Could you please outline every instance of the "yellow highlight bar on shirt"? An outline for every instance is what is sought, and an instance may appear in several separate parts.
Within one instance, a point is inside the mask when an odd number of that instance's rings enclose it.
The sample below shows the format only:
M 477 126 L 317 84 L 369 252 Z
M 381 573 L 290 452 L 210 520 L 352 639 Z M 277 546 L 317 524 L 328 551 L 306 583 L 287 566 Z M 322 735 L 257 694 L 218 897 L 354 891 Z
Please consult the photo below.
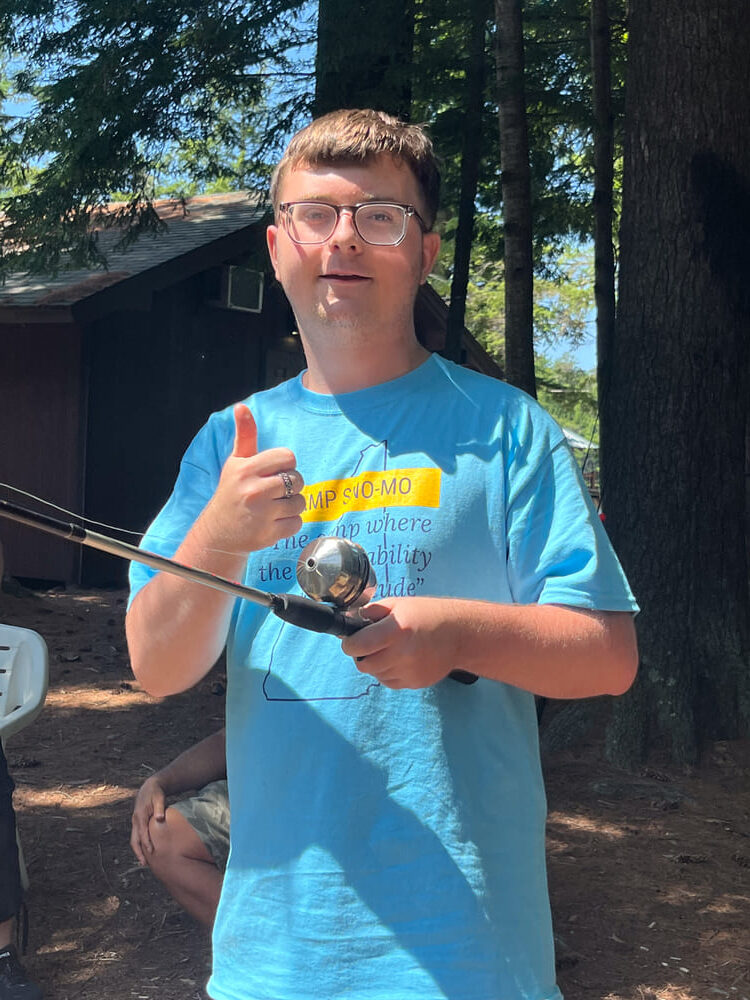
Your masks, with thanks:
M 325 481 L 305 486 L 301 492 L 306 501 L 306 509 L 302 516 L 303 522 L 336 521 L 346 512 L 396 507 L 439 507 L 442 470 L 438 468 L 417 468 L 413 469 L 398 469 L 381 472 L 366 472 L 349 478 Z

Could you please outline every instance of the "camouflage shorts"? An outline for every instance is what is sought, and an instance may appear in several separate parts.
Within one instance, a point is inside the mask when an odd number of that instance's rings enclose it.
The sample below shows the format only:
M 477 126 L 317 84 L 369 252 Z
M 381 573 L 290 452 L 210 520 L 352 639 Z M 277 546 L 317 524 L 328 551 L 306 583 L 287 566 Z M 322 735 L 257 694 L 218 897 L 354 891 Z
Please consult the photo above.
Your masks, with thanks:
M 194 829 L 221 871 L 225 871 L 229 850 L 229 836 L 230 812 L 226 779 L 206 784 L 195 796 L 172 804 L 187 820 Z

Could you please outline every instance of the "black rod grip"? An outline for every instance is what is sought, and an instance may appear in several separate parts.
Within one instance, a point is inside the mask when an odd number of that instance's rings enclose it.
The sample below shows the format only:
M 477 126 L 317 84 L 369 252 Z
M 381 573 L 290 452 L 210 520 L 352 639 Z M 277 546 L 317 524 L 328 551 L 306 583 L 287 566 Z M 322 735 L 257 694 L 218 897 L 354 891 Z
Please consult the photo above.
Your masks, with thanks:
M 457 669 L 450 672 L 449 677 L 454 680 L 465 685 L 470 685 L 474 683 L 478 680 L 478 676 L 470 672 L 461 669 Z
M 342 612 L 341 610 L 332 606 L 314 601 L 309 598 L 298 595 L 284 593 L 273 595 L 273 602 L 271 609 L 276 616 L 289 623 L 310 631 L 342 637 L 353 634 L 365 625 Z

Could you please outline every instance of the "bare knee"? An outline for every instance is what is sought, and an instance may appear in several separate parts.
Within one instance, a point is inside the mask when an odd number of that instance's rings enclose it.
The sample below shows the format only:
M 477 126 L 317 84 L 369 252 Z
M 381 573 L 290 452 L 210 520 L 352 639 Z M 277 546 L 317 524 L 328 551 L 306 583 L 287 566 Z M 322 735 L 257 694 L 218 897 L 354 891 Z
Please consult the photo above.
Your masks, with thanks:
M 175 865 L 179 866 L 187 859 L 211 860 L 209 853 L 193 828 L 181 813 L 169 806 L 166 811 L 164 820 L 158 822 L 153 816 L 149 823 L 149 833 L 154 850 L 146 856 L 149 866 L 157 877 L 170 872 Z

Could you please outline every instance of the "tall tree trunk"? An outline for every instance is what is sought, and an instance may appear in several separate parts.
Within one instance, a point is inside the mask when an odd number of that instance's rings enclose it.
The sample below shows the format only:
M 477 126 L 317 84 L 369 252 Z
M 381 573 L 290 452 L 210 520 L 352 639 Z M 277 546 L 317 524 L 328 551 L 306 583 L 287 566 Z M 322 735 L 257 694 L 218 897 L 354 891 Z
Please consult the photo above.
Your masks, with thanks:
M 485 72 L 485 48 L 488 7 L 486 0 L 472 0 L 470 7 L 469 43 L 465 90 L 465 109 L 462 148 L 460 191 L 452 277 L 444 354 L 453 361 L 460 362 L 474 226 L 475 206 L 481 151 Z
M 606 395 L 615 320 L 615 273 L 613 239 L 613 219 L 614 135 L 611 94 L 611 48 L 609 0 L 591 0 L 591 55 L 594 127 L 594 192 L 593 201 L 595 258 L 594 263 L 594 284 L 596 308 L 598 383 L 600 402 Z
M 618 701 L 608 741 L 608 754 L 622 763 L 633 763 L 646 744 L 649 728 L 669 736 L 675 761 L 694 762 L 704 738 L 735 737 L 750 721 L 749 605 L 745 523 L 744 449 L 750 385 L 748 370 L 748 316 L 750 312 L 750 76 L 747 72 L 750 24 L 744 5 L 731 0 L 631 0 L 619 301 L 609 389 L 602 415 L 603 486 L 608 528 L 642 607 L 638 621 L 641 653 L 641 673 L 633 693 Z
M 507 381 L 536 396 L 533 341 L 533 269 L 531 193 L 528 136 L 524 84 L 524 49 L 521 0 L 495 0 L 495 15 L 497 31 L 496 67 L 499 92 L 499 129 L 505 247 L 505 369 Z
M 411 105 L 412 58 L 414 34 L 414 0 L 381 0 L 376 4 L 368 4 L 358 0 L 318 0 L 318 42 L 316 58 L 316 86 L 314 108 L 315 117 L 338 108 L 377 108 L 409 121 Z

